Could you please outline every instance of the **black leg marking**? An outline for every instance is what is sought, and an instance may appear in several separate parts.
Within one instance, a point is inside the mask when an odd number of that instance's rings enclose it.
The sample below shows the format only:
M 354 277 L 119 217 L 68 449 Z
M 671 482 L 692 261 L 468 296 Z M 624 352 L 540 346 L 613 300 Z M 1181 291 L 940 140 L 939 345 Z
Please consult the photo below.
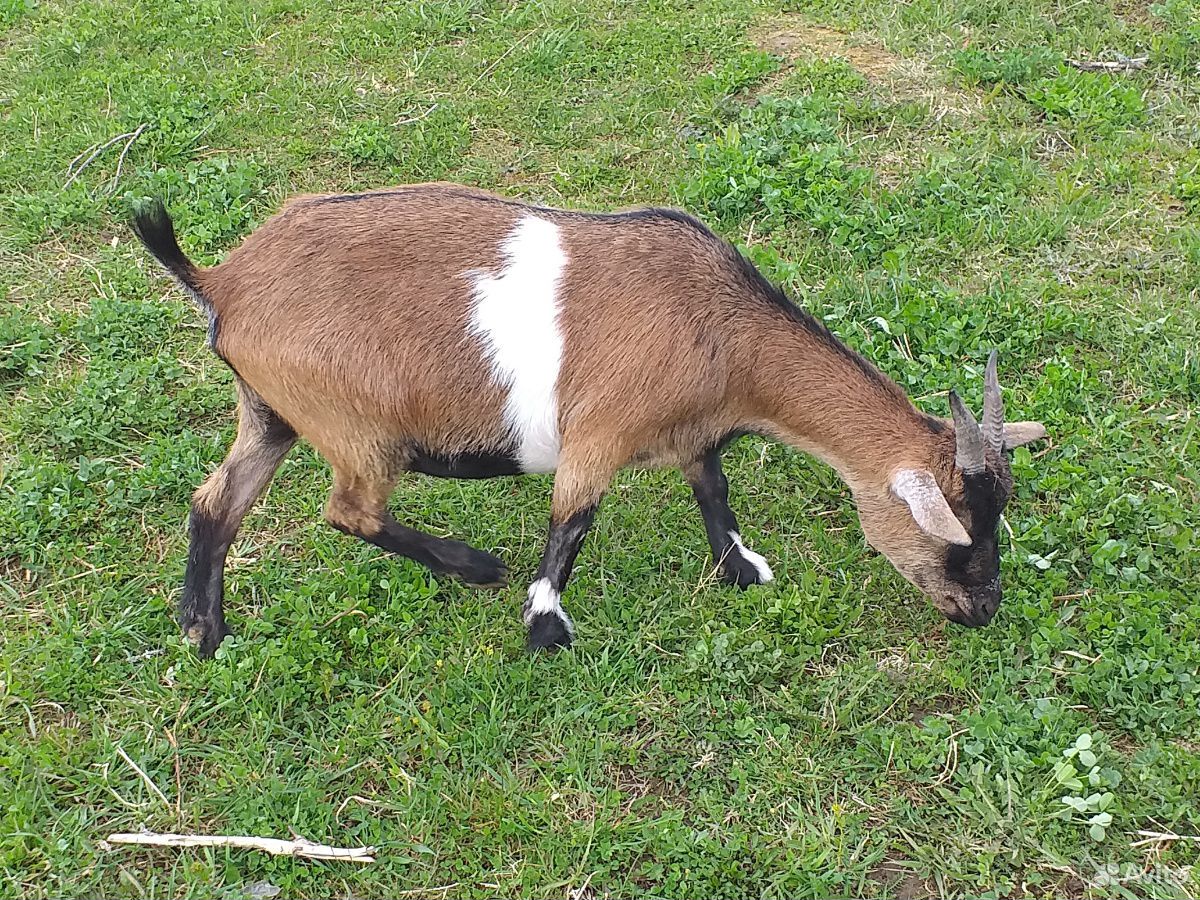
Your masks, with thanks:
M 466 479 L 484 479 L 502 476 L 522 475 L 520 464 L 512 452 L 500 450 L 452 454 L 437 454 L 418 446 L 412 449 L 408 458 L 408 467 L 413 471 L 436 477 Z
M 496 588 L 505 586 L 507 582 L 507 566 L 497 557 L 460 541 L 433 536 L 398 523 L 390 514 L 384 512 L 381 530 L 373 534 L 363 533 L 339 522 L 331 522 L 339 530 L 360 538 L 387 551 L 413 560 L 437 573 L 453 575 L 474 586 Z
M 539 612 L 526 611 L 523 616 L 527 624 L 527 649 L 532 652 L 542 650 L 553 652 L 559 649 L 569 648 L 573 640 L 574 626 L 559 605 L 551 612 Z M 535 598 L 534 587 L 531 587 L 529 597 L 525 603 L 528 608 Z
M 184 584 L 178 610 L 180 626 L 186 637 L 197 645 L 201 658 L 210 658 L 223 639 L 231 633 L 226 624 L 222 609 L 223 591 L 223 571 L 226 554 L 236 532 L 236 525 L 231 525 L 227 518 L 216 518 L 197 504 L 193 504 L 189 517 L 189 552 Z
M 569 647 L 573 638 L 573 625 L 561 605 L 561 596 L 585 537 L 594 519 L 596 509 L 594 505 L 572 515 L 564 522 L 551 522 L 548 540 L 536 578 L 530 586 L 523 611 L 523 617 L 528 629 L 527 645 L 530 650 L 550 650 Z
M 773 580 L 773 575 L 764 558 L 746 548 L 741 542 L 737 520 L 728 502 L 728 484 L 721 465 L 719 449 L 713 449 L 685 470 L 702 514 L 713 557 L 720 567 L 723 580 L 742 589 Z
M 226 459 L 197 492 L 193 500 L 189 518 L 189 554 L 179 609 L 179 620 L 184 635 L 198 645 L 200 657 L 211 657 L 229 631 L 223 613 L 223 570 L 228 550 L 246 514 L 257 499 L 296 440 L 296 432 L 243 383 L 239 382 L 240 414 L 238 435 Z

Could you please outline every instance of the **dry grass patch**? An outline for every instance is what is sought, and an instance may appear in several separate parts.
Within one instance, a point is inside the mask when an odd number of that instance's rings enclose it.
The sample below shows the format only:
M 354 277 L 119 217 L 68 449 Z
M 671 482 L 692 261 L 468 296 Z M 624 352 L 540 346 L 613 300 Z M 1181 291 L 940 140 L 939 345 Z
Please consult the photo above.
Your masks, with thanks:
M 925 101 L 938 119 L 950 114 L 965 115 L 977 112 L 982 103 L 979 95 L 950 86 L 923 60 L 900 56 L 886 49 L 869 36 L 845 32 L 812 22 L 799 15 L 792 14 L 768 22 L 752 30 L 749 36 L 756 46 L 785 60 L 786 64 L 778 75 L 764 86 L 765 93 L 786 76 L 788 69 L 796 63 L 818 59 L 843 58 L 876 89 L 897 101 Z

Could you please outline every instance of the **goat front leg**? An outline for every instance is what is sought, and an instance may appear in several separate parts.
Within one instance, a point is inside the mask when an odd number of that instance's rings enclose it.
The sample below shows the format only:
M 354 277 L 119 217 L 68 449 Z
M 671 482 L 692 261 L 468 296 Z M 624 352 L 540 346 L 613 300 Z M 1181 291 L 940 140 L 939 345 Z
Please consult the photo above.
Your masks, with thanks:
M 595 454 L 587 458 L 565 454 L 555 478 L 550 528 L 546 546 L 535 579 L 529 587 L 522 614 L 527 628 L 527 646 L 530 651 L 547 650 L 569 647 L 574 637 L 574 627 L 560 600 L 585 537 L 592 524 L 599 503 L 618 465 L 599 464 Z
M 742 542 L 737 522 L 728 500 L 728 483 L 722 469 L 719 450 L 713 449 L 684 468 L 684 473 L 691 486 L 702 514 L 714 561 L 720 568 L 723 580 L 743 589 L 755 584 L 764 584 L 773 580 L 774 576 L 764 557 L 746 548 Z

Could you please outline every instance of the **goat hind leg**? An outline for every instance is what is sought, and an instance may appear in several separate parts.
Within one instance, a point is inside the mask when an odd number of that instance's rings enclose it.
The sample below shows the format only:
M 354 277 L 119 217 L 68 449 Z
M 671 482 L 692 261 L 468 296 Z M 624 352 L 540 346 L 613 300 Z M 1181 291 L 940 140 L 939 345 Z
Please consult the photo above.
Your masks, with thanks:
M 223 574 L 227 552 L 246 514 L 265 488 L 296 439 L 296 433 L 247 386 L 239 382 L 239 430 L 227 458 L 194 494 L 189 517 L 189 552 L 184 584 L 178 608 L 179 621 L 184 635 L 197 645 L 201 657 L 211 657 L 229 631 L 223 613 Z
M 507 568 L 499 558 L 460 541 L 433 536 L 398 523 L 385 505 L 395 483 L 394 477 L 368 477 L 339 470 L 335 474 L 335 483 L 327 507 L 326 518 L 333 527 L 392 553 L 410 558 L 437 573 L 455 575 L 470 584 L 481 587 L 503 587 L 507 582 Z

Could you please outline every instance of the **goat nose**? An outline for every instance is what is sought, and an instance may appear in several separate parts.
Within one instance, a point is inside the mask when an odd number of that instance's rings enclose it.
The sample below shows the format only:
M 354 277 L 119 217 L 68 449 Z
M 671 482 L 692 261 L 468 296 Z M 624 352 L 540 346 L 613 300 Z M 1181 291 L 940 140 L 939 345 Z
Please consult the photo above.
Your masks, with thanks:
M 983 597 L 979 605 L 979 611 L 983 625 L 990 621 L 997 611 L 1001 601 L 1001 595 L 998 593 Z
M 978 599 L 970 596 L 954 598 L 955 604 L 959 612 L 959 616 L 952 619 L 967 627 L 974 628 L 983 627 L 989 623 L 998 606 L 998 599 L 987 597 Z

